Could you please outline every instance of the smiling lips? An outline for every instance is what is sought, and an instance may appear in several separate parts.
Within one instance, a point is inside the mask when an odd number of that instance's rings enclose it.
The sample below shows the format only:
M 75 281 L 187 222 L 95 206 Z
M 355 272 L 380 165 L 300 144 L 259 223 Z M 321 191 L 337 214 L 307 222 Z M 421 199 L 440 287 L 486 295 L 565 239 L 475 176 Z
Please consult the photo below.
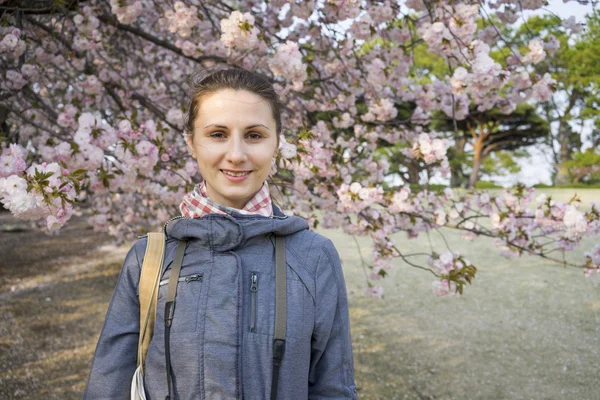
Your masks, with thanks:
M 228 180 L 235 182 L 239 182 L 244 180 L 252 171 L 237 171 L 225 170 L 221 170 Z
M 231 176 L 243 176 L 248 174 L 252 171 L 238 171 L 224 170 L 220 170 L 224 173 Z

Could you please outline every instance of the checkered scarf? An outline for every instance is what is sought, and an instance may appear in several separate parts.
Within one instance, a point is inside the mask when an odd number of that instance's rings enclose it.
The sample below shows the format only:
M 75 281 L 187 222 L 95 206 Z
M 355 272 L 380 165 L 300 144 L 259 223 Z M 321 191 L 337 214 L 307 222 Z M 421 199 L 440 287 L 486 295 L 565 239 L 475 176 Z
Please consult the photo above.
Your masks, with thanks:
M 179 207 L 183 216 L 191 218 L 201 218 L 205 215 L 213 213 L 220 214 L 231 214 L 234 210 L 242 214 L 256 214 L 268 217 L 273 215 L 271 198 L 268 185 L 266 180 L 261 188 L 246 204 L 243 209 L 236 209 L 219 204 L 209 199 L 206 189 L 205 181 L 195 186 L 193 191 L 184 196 L 183 200 Z

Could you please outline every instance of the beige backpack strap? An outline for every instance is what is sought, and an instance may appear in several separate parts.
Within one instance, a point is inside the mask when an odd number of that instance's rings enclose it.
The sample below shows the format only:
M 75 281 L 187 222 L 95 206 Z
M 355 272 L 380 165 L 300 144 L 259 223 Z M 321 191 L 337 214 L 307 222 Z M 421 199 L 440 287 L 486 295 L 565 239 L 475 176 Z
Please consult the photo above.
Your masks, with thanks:
M 152 232 L 148 234 L 148 241 L 141 271 L 138 293 L 140 308 L 140 330 L 138 346 L 138 354 L 137 363 L 143 370 L 148 349 L 154 331 L 154 327 L 156 316 L 158 289 L 164 257 L 165 247 L 165 235 L 163 232 L 157 233 Z

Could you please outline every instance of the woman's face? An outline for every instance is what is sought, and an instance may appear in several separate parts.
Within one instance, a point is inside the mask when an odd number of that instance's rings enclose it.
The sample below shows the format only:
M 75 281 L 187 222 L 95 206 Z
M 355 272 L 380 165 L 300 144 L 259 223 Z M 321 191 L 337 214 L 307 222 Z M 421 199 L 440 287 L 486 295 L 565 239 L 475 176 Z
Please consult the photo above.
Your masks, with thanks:
M 243 90 L 223 89 L 215 93 L 202 96 L 199 109 L 195 118 L 193 135 L 187 135 L 187 141 L 193 158 L 197 160 L 200 173 L 205 181 L 208 194 L 211 200 L 223 205 L 239 209 L 243 208 L 262 186 L 270 171 L 272 160 L 277 150 L 277 140 L 276 123 L 269 103 L 263 98 L 251 92 Z

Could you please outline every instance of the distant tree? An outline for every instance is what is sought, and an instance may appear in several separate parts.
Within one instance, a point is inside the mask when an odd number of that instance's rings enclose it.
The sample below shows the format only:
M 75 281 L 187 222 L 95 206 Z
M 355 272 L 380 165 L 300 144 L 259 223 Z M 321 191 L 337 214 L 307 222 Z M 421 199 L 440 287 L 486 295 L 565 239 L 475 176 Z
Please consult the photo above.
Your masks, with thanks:
M 523 52 L 527 51 L 527 45 L 533 36 L 546 37 L 545 44 L 547 55 L 545 59 L 533 66 L 537 74 L 542 75 L 549 73 L 556 81 L 555 90 L 551 101 L 539 105 L 540 113 L 552 126 L 551 134 L 547 136 L 545 142 L 551 151 L 554 168 L 554 184 L 565 184 L 570 182 L 572 175 L 569 170 L 569 162 L 576 153 L 580 152 L 582 144 L 581 131 L 585 123 L 596 127 L 591 139 L 594 146 L 600 145 L 600 13 L 596 10 L 586 17 L 585 29 L 578 33 L 578 29 L 566 29 L 565 24 L 559 17 L 550 15 L 530 17 L 514 34 L 515 44 L 520 43 Z M 555 52 L 551 51 L 552 42 L 561 44 Z
M 588 148 L 587 151 L 574 153 L 571 160 L 566 163 L 571 181 L 574 183 L 578 183 L 582 182 L 590 184 L 600 183 L 600 151 L 596 148 Z
M 472 166 L 467 185 L 470 189 L 474 187 L 479 178 L 483 161 L 494 152 L 507 151 L 513 151 L 539 143 L 549 132 L 549 127 L 546 121 L 537 115 L 534 107 L 526 104 L 520 104 L 511 114 L 506 114 L 497 109 L 481 112 L 474 110 L 463 120 L 457 121 L 455 126 L 451 121 L 438 121 L 434 123 L 437 129 L 454 132 L 458 142 L 471 145 L 472 150 Z M 456 157 L 463 157 L 465 151 L 463 146 L 463 154 L 455 154 Z M 464 156 L 464 160 L 469 159 Z
M 525 150 L 516 150 L 514 151 L 497 151 L 492 153 L 482 161 L 480 172 L 481 172 L 481 177 L 485 179 L 491 178 L 495 176 L 505 176 L 518 173 L 522 170 L 517 160 L 529 156 L 529 152 Z
M 480 178 L 493 181 L 495 177 L 506 176 L 517 173 L 521 171 L 521 167 L 518 162 L 518 159 L 529 156 L 529 152 L 516 150 L 518 151 L 502 151 L 492 152 L 489 156 L 484 158 L 480 167 Z M 451 173 L 451 187 L 465 187 L 470 177 L 471 170 L 470 166 L 473 165 L 473 152 L 466 151 L 459 155 L 455 154 L 457 143 L 449 148 L 448 155 L 450 161 Z M 458 139 L 466 144 L 466 138 L 463 136 Z

